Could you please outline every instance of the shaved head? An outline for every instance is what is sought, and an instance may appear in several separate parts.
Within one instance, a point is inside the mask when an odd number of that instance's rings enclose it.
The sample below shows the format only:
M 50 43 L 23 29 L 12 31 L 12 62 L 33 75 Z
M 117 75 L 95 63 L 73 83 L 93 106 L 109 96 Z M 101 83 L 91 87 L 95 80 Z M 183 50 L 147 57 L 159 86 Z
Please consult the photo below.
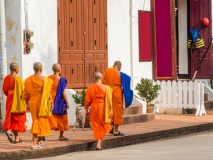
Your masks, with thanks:
M 121 62 L 119 61 L 115 61 L 114 63 L 114 67 L 115 66 L 121 67 Z
M 119 72 L 121 69 L 122 64 L 121 63 L 120 61 L 115 61 L 113 67 L 114 68 L 118 69 Z
M 102 74 L 100 72 L 96 72 L 94 75 L 94 79 L 97 80 L 101 80 L 102 78 Z
M 18 65 L 16 62 L 12 62 L 10 65 L 10 71 L 12 72 L 16 71 L 19 66 Z
M 35 62 L 33 66 L 33 69 L 35 72 L 42 71 L 42 64 L 39 62 Z
M 56 63 L 54 65 L 53 63 L 52 70 L 55 72 L 60 72 L 61 68 L 60 64 Z

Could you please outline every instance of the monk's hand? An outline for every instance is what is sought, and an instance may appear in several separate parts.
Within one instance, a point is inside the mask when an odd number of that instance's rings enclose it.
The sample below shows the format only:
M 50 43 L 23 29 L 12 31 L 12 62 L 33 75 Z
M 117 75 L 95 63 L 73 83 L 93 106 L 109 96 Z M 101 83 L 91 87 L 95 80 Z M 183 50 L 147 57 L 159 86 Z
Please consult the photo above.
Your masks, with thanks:
M 86 110 L 86 117 L 88 117 L 90 113 L 89 114 L 88 110 Z
M 110 118 L 112 118 L 113 114 L 113 110 L 112 109 L 109 117 Z
M 26 107 L 27 112 L 30 112 L 30 108 L 28 103 Z
M 51 112 L 53 110 L 54 106 L 53 102 L 50 109 Z
M 69 104 L 68 103 L 66 104 L 67 106 L 65 109 L 65 111 L 69 109 Z

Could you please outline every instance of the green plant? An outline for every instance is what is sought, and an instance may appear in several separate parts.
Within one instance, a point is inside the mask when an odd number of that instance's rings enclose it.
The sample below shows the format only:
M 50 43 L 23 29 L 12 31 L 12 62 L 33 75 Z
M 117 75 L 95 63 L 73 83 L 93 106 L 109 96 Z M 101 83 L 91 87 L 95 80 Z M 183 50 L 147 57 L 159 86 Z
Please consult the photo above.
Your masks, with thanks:
M 78 91 L 76 91 L 76 93 L 72 95 L 73 98 L 75 103 L 78 104 L 82 104 L 80 105 L 84 106 L 84 102 L 86 94 L 86 92 L 84 88 L 81 92 L 81 93 L 80 95 Z
M 160 85 L 156 84 L 154 84 L 152 80 L 145 78 L 141 78 L 140 82 L 138 83 L 137 84 L 135 88 L 136 91 L 137 89 L 138 93 L 138 94 L 142 100 L 146 101 L 147 104 L 151 103 L 151 101 L 152 101 L 158 96 L 158 92 L 161 88 L 160 89 Z

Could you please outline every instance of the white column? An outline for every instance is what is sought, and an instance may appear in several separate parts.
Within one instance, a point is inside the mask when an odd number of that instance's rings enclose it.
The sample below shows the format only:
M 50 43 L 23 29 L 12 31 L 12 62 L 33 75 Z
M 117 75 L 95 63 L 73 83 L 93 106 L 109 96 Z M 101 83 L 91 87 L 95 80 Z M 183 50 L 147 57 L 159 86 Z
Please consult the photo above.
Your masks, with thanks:
M 2 124 L 4 123 L 5 111 L 5 97 L 2 91 L 2 88 L 3 80 L 7 73 L 7 64 L 6 47 L 6 34 L 5 17 L 5 0 L 0 0 L 0 83 L 1 89 L 0 87 L 1 93 L 1 112 Z

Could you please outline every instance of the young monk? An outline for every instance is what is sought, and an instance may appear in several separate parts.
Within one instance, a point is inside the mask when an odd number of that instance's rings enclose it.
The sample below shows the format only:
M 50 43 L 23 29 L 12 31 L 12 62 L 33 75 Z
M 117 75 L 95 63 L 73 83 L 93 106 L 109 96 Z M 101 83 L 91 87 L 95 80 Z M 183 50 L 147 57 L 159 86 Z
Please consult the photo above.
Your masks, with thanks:
M 25 124 L 26 120 L 26 106 L 25 101 L 21 100 L 21 96 L 23 88 L 23 82 L 21 78 L 22 77 L 17 76 L 17 75 L 19 71 L 19 67 L 17 63 L 13 62 L 10 65 L 10 69 L 11 73 L 4 78 L 3 86 L 2 89 L 4 93 L 7 97 L 6 104 L 6 115 L 3 126 L 3 130 L 6 131 L 5 133 L 10 143 L 21 143 L 23 139 L 19 139 L 18 132 L 24 133 L 22 132 L 25 132 L 27 128 Z M 14 142 L 12 136 L 9 130 L 13 130 L 12 131 L 15 137 Z
M 39 61 L 33 64 L 34 74 L 29 77 L 25 80 L 24 87 L 24 91 L 22 97 L 22 98 L 26 100 L 27 104 L 29 104 L 29 109 L 31 113 L 32 121 L 31 134 L 32 132 L 32 140 L 31 149 L 35 150 L 44 148 L 44 144 L 41 141 L 42 137 L 46 136 L 50 134 L 50 127 L 47 119 L 52 108 L 53 108 L 53 103 L 50 108 L 46 108 L 46 106 L 44 102 L 47 102 L 51 100 L 50 91 L 51 93 L 52 81 L 50 79 L 41 75 L 43 68 L 42 69 L 42 65 Z M 45 113 L 50 112 L 46 115 L 43 115 L 43 110 L 47 109 Z
M 59 137 L 59 141 L 64 141 L 69 139 L 63 136 L 65 130 L 66 132 L 69 128 L 68 119 L 67 110 L 69 107 L 67 96 L 65 90 L 67 82 L 66 78 L 60 77 L 61 70 L 61 66 L 57 63 L 55 63 L 52 67 L 53 73 L 54 71 L 53 75 L 50 75 L 49 77 L 53 82 L 51 93 L 52 99 L 54 103 L 54 107 L 52 115 L 48 118 L 50 126 L 50 128 L 55 130 L 56 131 L 60 131 Z M 63 107 L 64 105 L 64 109 Z
M 111 131 L 111 133 L 114 133 L 114 136 L 123 136 L 124 134 L 118 130 L 119 125 L 122 125 L 123 123 L 122 113 L 123 111 L 123 95 L 122 84 L 120 74 L 121 66 L 121 62 L 119 61 L 115 61 L 113 67 L 114 68 L 110 68 L 106 69 L 106 70 L 103 76 L 103 84 L 109 85 L 113 90 L 112 98 L 112 102 L 114 114 L 113 113 L 112 121 L 114 125 L 114 131 Z
M 102 84 L 102 75 L 100 72 L 96 72 L 94 76 L 95 82 L 96 83 L 92 85 L 87 88 L 86 93 L 85 101 L 86 115 L 88 115 L 88 107 L 91 106 L 90 113 L 90 119 L 92 126 L 92 130 L 94 135 L 94 139 L 97 140 L 96 150 L 102 150 L 102 148 L 101 144 L 104 137 L 112 128 L 110 124 L 110 120 L 112 116 L 112 112 L 111 108 L 112 108 L 111 104 L 112 94 L 112 89 L 108 86 Z

